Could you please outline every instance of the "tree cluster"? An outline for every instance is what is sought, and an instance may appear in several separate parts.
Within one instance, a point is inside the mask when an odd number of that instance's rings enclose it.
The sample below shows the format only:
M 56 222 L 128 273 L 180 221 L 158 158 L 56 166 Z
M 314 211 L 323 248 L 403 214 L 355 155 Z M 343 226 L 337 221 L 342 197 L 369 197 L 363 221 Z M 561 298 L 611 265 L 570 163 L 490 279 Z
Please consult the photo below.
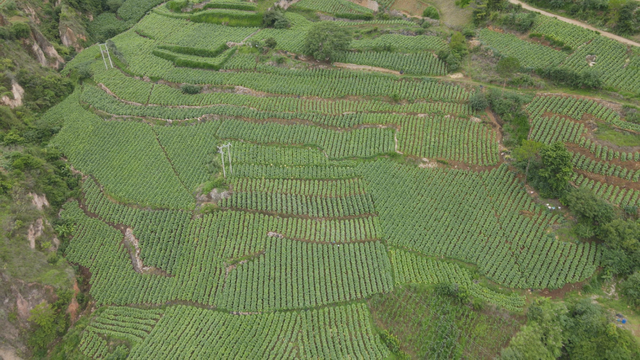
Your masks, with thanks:
M 612 314 L 600 305 L 588 299 L 584 299 L 574 302 L 554 302 L 546 298 L 538 298 L 530 307 L 527 314 L 527 323 L 511 341 L 508 347 L 501 352 L 500 360 L 531 360 L 565 358 L 572 359 L 631 359 L 640 357 L 640 349 L 638 343 L 630 332 L 619 328 L 613 323 Z
M 440 50 L 437 54 L 439 59 L 443 60 L 447 65 L 447 67 L 450 72 L 457 71 L 460 67 L 462 60 L 468 53 L 468 49 L 465 36 L 461 33 L 456 31 L 452 35 L 449 44 L 449 48 Z
M 602 82 L 599 72 L 592 70 L 588 70 L 580 73 L 569 69 L 553 67 L 553 68 L 536 69 L 536 73 L 540 76 L 548 79 L 558 85 L 565 85 L 574 88 L 579 88 L 598 89 L 602 88 Z

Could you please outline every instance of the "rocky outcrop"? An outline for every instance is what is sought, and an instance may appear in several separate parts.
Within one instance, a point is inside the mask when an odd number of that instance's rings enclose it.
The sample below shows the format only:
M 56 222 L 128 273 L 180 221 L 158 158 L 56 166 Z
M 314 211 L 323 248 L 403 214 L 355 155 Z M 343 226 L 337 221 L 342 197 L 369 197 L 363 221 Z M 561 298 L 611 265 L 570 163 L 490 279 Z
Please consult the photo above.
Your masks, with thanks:
M 39 195 L 35 193 L 29 193 L 28 195 L 30 196 L 32 200 L 31 201 L 34 206 L 40 211 L 42 211 L 46 205 L 47 208 L 48 207 L 50 206 L 47 199 L 45 195 Z
M 1 100 L 3 105 L 10 106 L 8 107 L 13 108 L 18 107 L 23 105 L 22 99 L 24 95 L 24 89 L 14 80 L 12 80 L 12 88 L 11 90 L 13 99 L 6 95 L 2 96 Z
M 33 55 L 40 64 L 41 66 L 56 69 L 60 68 L 64 63 L 64 59 L 60 56 L 51 44 L 37 29 L 32 26 L 32 35 L 30 41 L 30 49 Z
M 33 308 L 44 301 L 51 303 L 56 301 L 55 289 L 53 287 L 36 283 L 27 283 L 21 280 L 15 279 L 0 270 L 0 358 L 11 359 L 17 354 L 21 356 L 27 356 L 29 351 L 21 334 L 29 328 L 28 319 Z M 16 314 L 12 320 L 9 314 Z
M 47 65 L 47 60 L 45 55 L 41 48 L 38 46 L 37 42 L 33 41 L 31 45 L 31 48 L 32 54 L 40 64 L 41 66 L 46 67 Z
M 35 11 L 31 6 L 27 5 L 25 6 L 24 6 L 23 10 L 27 15 L 31 21 L 32 22 L 39 25 L 41 23 L 40 19 L 37 15 Z
M 43 235 L 44 226 L 42 218 L 38 218 L 35 222 L 30 225 L 28 229 L 27 236 L 29 243 L 31 249 L 35 249 L 35 242 L 37 238 Z
M 49 64 L 52 68 L 57 69 L 65 63 L 64 59 L 59 55 L 57 51 L 51 43 L 36 29 L 32 28 L 32 33 L 36 42 L 42 51 L 46 56 L 49 60 Z
M 74 47 L 78 53 L 83 49 L 79 43 L 79 39 L 86 40 L 85 36 L 81 34 L 76 34 L 71 28 L 67 27 L 62 27 L 61 25 L 60 32 L 60 37 L 63 44 L 68 47 Z

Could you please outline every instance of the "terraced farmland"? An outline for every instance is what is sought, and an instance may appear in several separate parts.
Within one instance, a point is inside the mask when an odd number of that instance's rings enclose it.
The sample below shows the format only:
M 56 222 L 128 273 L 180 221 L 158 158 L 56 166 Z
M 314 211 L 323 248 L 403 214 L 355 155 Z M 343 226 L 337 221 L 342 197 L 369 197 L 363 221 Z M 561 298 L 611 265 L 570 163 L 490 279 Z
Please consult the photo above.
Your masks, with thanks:
M 264 29 L 218 21 L 223 16 L 246 18 L 254 9 L 214 8 L 178 14 L 161 5 L 146 15 L 132 29 L 112 38 L 121 59 L 107 68 L 96 46 L 87 48 L 66 66 L 69 74 L 83 67 L 93 72 L 92 80 L 79 84 L 73 94 L 46 114 L 45 121 L 63 125 L 52 141 L 82 178 L 81 197 L 64 205 L 60 217 L 73 228 L 66 259 L 91 273 L 90 295 L 100 309 L 81 334 L 79 351 L 90 358 L 106 358 L 118 344 L 126 345 L 131 358 L 165 357 L 170 358 L 386 358 L 392 353 L 379 336 L 371 309 L 388 303 L 382 298 L 407 287 L 455 283 L 497 311 L 493 314 L 460 309 L 460 320 L 476 326 L 476 315 L 496 326 L 516 326 L 500 316 L 524 311 L 526 289 L 557 289 L 589 279 L 601 264 L 603 248 L 598 244 L 559 241 L 552 231 L 563 219 L 537 205 L 505 159 L 500 127 L 484 109 L 474 110 L 468 102 L 480 87 L 426 76 L 447 74 L 447 64 L 435 54 L 450 47 L 442 36 L 389 33 L 353 41 L 350 50 L 339 54 L 337 61 L 392 69 L 402 75 L 348 70 L 299 57 L 312 22 L 298 13 L 286 12 L 291 28 Z M 547 144 L 564 142 L 582 150 L 574 154 L 575 184 L 585 184 L 619 206 L 638 204 L 640 191 L 597 184 L 586 173 L 611 175 L 638 184 L 640 170 L 611 162 L 614 158 L 628 163 L 639 160 L 639 153 L 620 153 L 589 141 L 583 118 L 595 117 L 614 126 L 638 129 L 598 102 L 565 96 L 539 95 L 526 108 L 531 126 L 529 138 Z M 525 68 L 571 64 L 567 53 L 486 29 L 479 32 L 481 41 L 501 54 L 519 56 Z M 333 14 L 370 15 L 371 11 L 347 1 L 310 1 L 299 1 L 294 7 Z M 458 351 L 433 345 L 449 328 L 430 328 L 433 340 L 423 354 L 483 354 L 484 345 L 463 343 Z M 417 27 L 409 21 L 364 20 L 339 22 L 345 28 Z M 255 45 L 273 37 L 275 56 L 267 59 Z M 638 85 L 620 75 L 605 81 L 632 89 Z M 537 32 L 558 33 L 554 23 L 536 23 Z M 576 45 L 587 35 L 577 32 L 565 35 L 568 43 Z M 494 356 L 506 340 L 486 340 Z M 483 335 L 464 332 L 464 339 L 481 339 Z M 438 299 L 428 306 L 447 311 Z

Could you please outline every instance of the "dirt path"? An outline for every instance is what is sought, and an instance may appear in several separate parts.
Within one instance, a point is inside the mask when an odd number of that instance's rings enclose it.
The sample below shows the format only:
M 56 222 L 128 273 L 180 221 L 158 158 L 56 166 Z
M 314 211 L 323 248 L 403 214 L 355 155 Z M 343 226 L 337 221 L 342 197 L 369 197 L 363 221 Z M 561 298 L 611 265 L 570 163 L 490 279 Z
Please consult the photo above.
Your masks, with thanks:
M 601 35 L 620 42 L 630 45 L 640 47 L 640 43 L 633 41 L 611 33 L 603 31 L 579 21 L 573 19 L 567 18 L 551 13 L 538 9 L 518 0 L 509 0 L 510 3 L 522 5 L 521 6 L 525 9 L 532 11 L 537 12 L 543 15 L 556 18 L 561 21 L 582 27 L 589 30 L 598 31 Z
M 349 64 L 345 63 L 334 62 L 333 65 L 337 67 L 342 68 L 354 70 L 375 71 L 379 72 L 388 73 L 396 75 L 401 75 L 399 71 L 390 70 L 385 68 L 376 67 L 364 65 Z

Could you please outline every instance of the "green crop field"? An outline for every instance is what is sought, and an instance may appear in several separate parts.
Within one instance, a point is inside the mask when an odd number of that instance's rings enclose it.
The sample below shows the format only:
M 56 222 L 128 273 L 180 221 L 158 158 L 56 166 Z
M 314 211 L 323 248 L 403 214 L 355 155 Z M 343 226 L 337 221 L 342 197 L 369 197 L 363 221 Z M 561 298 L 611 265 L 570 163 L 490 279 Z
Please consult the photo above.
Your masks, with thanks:
M 67 63 L 61 73 L 70 79 L 69 95 L 26 126 L 22 136 L 3 133 L 0 186 L 6 173 L 21 176 L 33 163 L 14 155 L 29 138 L 46 138 L 41 156 L 56 156 L 56 169 L 38 174 L 69 173 L 76 177 L 75 193 L 57 204 L 53 225 L 65 244 L 59 252 L 83 277 L 78 277 L 91 309 L 81 312 L 75 331 L 73 358 L 111 359 L 124 352 L 132 359 L 290 359 L 494 359 L 532 318 L 540 295 L 557 299 L 572 290 L 579 291 L 613 261 L 606 245 L 592 236 L 567 240 L 561 233 L 574 220 L 562 202 L 545 198 L 516 162 L 516 146 L 533 139 L 546 149 L 561 143 L 569 150 L 565 188 L 587 187 L 630 220 L 640 205 L 640 146 L 623 146 L 611 140 L 619 133 L 635 140 L 640 131 L 631 99 L 624 106 L 575 90 L 570 96 L 548 84 L 535 69 L 599 70 L 607 98 L 613 91 L 640 92 L 640 56 L 620 43 L 557 20 L 537 17 L 529 30 L 518 33 L 491 26 L 448 29 L 440 22 L 382 13 L 395 1 L 381 0 L 379 12 L 362 6 L 363 2 L 343 0 L 302 0 L 276 12 L 279 19 L 270 27 L 264 14 L 276 1 L 143 1 L 137 5 L 128 0 L 115 13 L 132 27 L 108 39 L 112 67 L 98 45 L 88 46 Z M 353 40 L 326 59 L 315 59 L 304 49 L 318 22 L 335 24 L 333 31 L 347 30 Z M 492 67 L 503 57 L 518 58 L 521 82 L 486 83 L 469 76 L 469 62 L 484 57 Z M 19 219 L 6 226 L 9 232 L 28 227 Z M 610 131 L 608 139 L 598 138 L 598 126 Z M 518 145 L 510 146 L 516 128 L 521 134 Z M 597 55 L 595 65 L 585 61 L 587 55 Z M 521 103 L 509 108 L 512 97 Z

